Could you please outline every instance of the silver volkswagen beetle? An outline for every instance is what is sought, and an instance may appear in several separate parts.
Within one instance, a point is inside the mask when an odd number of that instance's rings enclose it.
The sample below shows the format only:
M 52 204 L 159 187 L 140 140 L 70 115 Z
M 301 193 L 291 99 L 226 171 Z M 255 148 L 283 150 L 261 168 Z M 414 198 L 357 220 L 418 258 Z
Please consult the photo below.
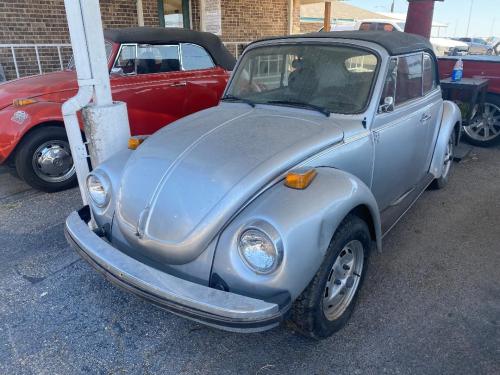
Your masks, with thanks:
M 364 32 L 319 33 L 257 41 L 247 48 L 238 63 L 219 106 L 186 117 L 150 136 L 134 150 L 124 150 L 93 170 L 86 180 L 91 204 L 67 217 L 66 236 L 81 256 L 113 282 L 171 312 L 214 327 L 241 332 L 264 331 L 288 319 L 301 333 L 316 338 L 326 338 L 345 324 L 351 314 L 366 271 L 370 251 L 382 248 L 382 239 L 428 186 L 445 187 L 453 162 L 453 149 L 460 137 L 461 115 L 455 104 L 442 100 L 435 55 L 428 40 L 405 33 Z

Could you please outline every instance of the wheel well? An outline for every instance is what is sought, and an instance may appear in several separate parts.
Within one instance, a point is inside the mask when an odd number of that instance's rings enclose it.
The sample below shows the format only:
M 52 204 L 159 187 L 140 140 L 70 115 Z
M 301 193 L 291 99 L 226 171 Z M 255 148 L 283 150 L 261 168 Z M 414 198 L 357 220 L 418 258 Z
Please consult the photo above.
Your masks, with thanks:
M 19 146 L 27 136 L 29 136 L 32 132 L 41 127 L 56 126 L 60 127 L 64 127 L 64 123 L 61 121 L 54 120 L 56 121 L 50 121 L 41 123 L 33 126 L 24 133 L 21 138 L 18 142 L 13 150 L 8 157 L 5 162 L 10 165 L 14 164 L 13 163 Z
M 64 122 L 60 120 L 52 120 L 54 121 L 49 121 L 38 124 L 31 127 L 22 137 L 19 141 L 14 149 L 10 154 L 6 161 L 6 163 L 7 163 L 11 164 L 13 161 L 18 148 L 22 141 L 34 131 L 43 127 L 50 127 L 48 126 L 59 127 L 64 128 Z M 81 132 L 84 142 L 85 140 L 85 136 L 84 132 Z
M 375 226 L 372 215 L 369 208 L 365 205 L 359 205 L 349 212 L 349 214 L 352 214 L 357 216 L 364 221 L 368 226 L 372 240 L 376 242 L 376 233 Z
M 455 146 L 459 146 L 458 145 L 460 141 L 459 137 L 461 133 L 461 126 L 460 122 L 456 122 L 454 126 L 455 138 Z

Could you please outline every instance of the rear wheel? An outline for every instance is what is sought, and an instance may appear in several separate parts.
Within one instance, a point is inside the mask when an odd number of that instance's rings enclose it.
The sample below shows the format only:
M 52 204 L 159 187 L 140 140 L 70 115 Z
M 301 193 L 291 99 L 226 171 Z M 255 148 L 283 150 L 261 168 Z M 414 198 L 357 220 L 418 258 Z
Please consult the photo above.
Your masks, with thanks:
M 469 126 L 464 126 L 464 137 L 467 142 L 473 145 L 481 147 L 487 147 L 500 143 L 500 96 L 489 94 L 486 99 L 483 113 L 475 117 Z
M 349 215 L 338 228 L 330 244 L 322 264 L 320 268 L 309 285 L 294 303 L 291 319 L 295 327 L 304 335 L 318 339 L 329 337 L 345 325 L 353 311 L 356 299 L 366 273 L 367 263 L 371 242 L 370 232 L 366 223 L 355 215 Z
M 75 170 L 68 140 L 64 128 L 52 126 L 45 126 L 36 129 L 29 133 L 22 141 L 19 145 L 15 158 L 15 164 L 18 175 L 31 186 L 37 189 L 48 192 L 53 192 L 63 190 L 75 186 L 77 182 Z
M 441 176 L 433 181 L 431 185 L 431 188 L 436 190 L 444 188 L 447 185 L 453 164 L 454 155 L 455 137 L 455 131 L 453 130 L 449 139 L 446 147 L 444 156 L 444 160 L 442 168 Z

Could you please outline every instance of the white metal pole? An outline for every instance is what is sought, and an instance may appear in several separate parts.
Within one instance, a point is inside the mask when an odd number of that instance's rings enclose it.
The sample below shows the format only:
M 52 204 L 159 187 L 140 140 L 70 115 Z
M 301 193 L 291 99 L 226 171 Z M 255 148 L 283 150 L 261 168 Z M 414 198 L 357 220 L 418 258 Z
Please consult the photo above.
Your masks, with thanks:
M 136 5 L 137 10 L 138 26 L 143 27 L 144 25 L 144 18 L 143 5 L 142 0 L 137 0 Z
M 204 18 L 205 10 L 205 0 L 200 0 L 199 4 L 200 10 L 200 31 L 205 31 L 205 22 Z
M 99 4 L 99 0 L 84 0 L 85 6 L 82 7 L 82 15 L 85 33 L 87 41 L 88 53 L 92 75 L 94 80 L 95 99 L 94 103 L 97 105 L 111 105 L 112 99 L 110 86 L 109 71 L 107 58 L 105 50 L 104 38 Z
M 79 90 L 75 96 L 71 98 L 62 105 L 62 113 L 75 167 L 81 194 L 84 205 L 88 204 L 88 198 L 85 186 L 85 179 L 89 171 L 86 148 L 83 142 L 77 115 L 77 112 L 89 103 L 93 96 L 92 77 L 83 21 L 81 14 L 81 5 L 80 0 L 65 0 L 65 5 L 70 37 L 73 48 L 73 53 Z
M 471 0 L 470 5 L 469 13 L 468 16 L 468 20 L 466 34 L 467 38 L 469 35 L 469 29 L 471 20 L 471 16 L 473 7 L 473 1 L 475 0 Z
M 11 53 L 12 55 L 17 78 L 20 78 L 20 76 L 18 67 L 17 60 L 14 47 L 12 45 L 11 48 Z
M 65 124 L 84 204 L 88 203 L 85 180 L 89 172 L 87 151 L 82 139 L 80 127 L 76 113 L 83 109 L 84 126 L 93 167 L 95 167 L 119 151 L 127 147 L 127 141 L 130 136 L 127 111 L 125 103 L 113 103 L 111 94 L 107 56 L 106 56 L 102 25 L 98 0 L 65 0 L 65 4 L 79 88 L 78 94 L 63 104 L 62 109 Z M 93 105 L 89 104 L 94 96 Z
M 126 104 L 121 102 L 113 103 L 111 93 L 108 62 L 105 51 L 104 37 L 102 29 L 102 24 L 98 0 L 85 0 L 85 6 L 82 11 L 92 74 L 94 81 L 95 96 L 93 105 L 86 106 L 83 111 L 85 132 L 87 137 L 89 152 L 93 167 L 97 166 L 112 156 L 117 152 L 127 148 L 130 131 Z

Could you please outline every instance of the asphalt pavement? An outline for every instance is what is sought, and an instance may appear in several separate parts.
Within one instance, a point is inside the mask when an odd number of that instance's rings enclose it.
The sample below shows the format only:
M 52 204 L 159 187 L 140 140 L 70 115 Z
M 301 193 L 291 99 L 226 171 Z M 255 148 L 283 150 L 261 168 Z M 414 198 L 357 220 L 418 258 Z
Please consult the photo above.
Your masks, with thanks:
M 32 190 L 17 179 L 4 167 L 0 171 L 0 374 L 260 374 L 500 374 L 500 149 L 475 149 L 460 163 L 455 165 L 448 187 L 440 191 L 427 191 L 385 239 L 383 252 L 372 256 L 368 273 L 357 307 L 348 325 L 331 338 L 318 342 L 304 338 L 283 326 L 264 333 L 245 335 L 220 331 L 177 317 L 111 285 L 82 260 L 66 243 L 62 226 L 67 215 L 80 206 L 79 190 L 75 189 L 55 194 L 46 194 Z

